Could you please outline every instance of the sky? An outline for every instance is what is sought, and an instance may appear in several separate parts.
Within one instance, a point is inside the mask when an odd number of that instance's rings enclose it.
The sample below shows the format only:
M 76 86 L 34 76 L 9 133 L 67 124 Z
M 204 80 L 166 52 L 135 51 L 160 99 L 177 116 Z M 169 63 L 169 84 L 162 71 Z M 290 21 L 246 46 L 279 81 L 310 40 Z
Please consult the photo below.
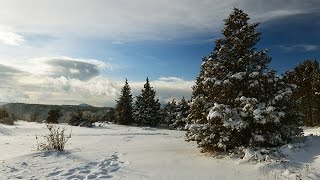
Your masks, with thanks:
M 276 69 L 279 74 L 291 69 L 306 59 L 319 59 L 320 41 L 320 0 L 314 0 L 203 0 L 67 0 L 30 0 L 26 1 L 16 0 L 0 0 L 0 102 L 14 102 L 52 104 L 78 104 L 85 103 L 97 106 L 114 106 L 126 77 L 129 82 L 134 96 L 139 94 L 148 76 L 161 102 L 165 102 L 173 98 L 179 99 L 183 97 L 190 98 L 194 82 L 199 72 L 202 56 L 207 56 L 214 47 L 215 40 L 221 37 L 221 31 L 224 25 L 223 20 L 227 18 L 234 7 L 243 9 L 251 18 L 251 22 L 260 22 L 258 29 L 262 34 L 262 38 L 256 48 L 261 49 L 269 48 L 269 55 L 273 58 L 270 67 Z

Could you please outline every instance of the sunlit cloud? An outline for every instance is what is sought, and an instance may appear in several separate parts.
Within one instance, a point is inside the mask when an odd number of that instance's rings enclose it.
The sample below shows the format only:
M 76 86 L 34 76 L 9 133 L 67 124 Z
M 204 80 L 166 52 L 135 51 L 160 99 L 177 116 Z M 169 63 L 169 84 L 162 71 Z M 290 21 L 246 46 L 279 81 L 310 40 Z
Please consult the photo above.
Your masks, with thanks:
M 0 43 L 5 44 L 3 45 L 20 46 L 24 41 L 25 43 L 25 38 L 21 35 L 16 32 L 15 32 L 14 28 L 9 26 L 5 26 L 2 24 L 0 24 Z

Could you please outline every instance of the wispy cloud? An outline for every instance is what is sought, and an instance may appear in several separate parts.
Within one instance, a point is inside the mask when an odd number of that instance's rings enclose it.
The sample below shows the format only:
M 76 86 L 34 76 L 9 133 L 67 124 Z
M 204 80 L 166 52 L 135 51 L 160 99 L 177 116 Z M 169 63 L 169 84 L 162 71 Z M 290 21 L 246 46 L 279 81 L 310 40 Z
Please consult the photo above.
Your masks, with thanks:
M 286 52 L 298 51 L 299 52 L 307 52 L 316 51 L 320 49 L 320 45 L 310 44 L 297 44 L 295 45 L 277 45 L 276 47 L 280 49 L 281 51 Z

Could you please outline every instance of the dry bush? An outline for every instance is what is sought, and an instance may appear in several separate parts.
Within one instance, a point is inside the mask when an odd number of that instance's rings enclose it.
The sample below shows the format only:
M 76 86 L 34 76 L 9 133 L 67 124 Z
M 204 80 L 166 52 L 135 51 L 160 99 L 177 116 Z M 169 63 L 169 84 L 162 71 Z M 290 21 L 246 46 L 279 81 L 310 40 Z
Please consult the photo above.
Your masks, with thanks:
M 38 137 L 36 134 L 37 144 L 37 149 L 43 151 L 64 151 L 65 146 L 68 141 L 71 137 L 71 130 L 68 134 L 65 127 L 61 127 L 56 125 L 50 124 L 46 124 L 46 128 L 48 129 L 49 133 L 42 136 L 45 142 L 38 143 Z

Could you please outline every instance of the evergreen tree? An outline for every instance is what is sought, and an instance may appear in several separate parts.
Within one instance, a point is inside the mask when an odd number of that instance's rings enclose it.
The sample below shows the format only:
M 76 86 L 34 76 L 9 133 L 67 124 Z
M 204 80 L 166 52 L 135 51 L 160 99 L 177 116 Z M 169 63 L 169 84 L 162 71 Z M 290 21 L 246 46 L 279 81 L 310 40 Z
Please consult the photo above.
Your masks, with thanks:
M 78 110 L 75 111 L 71 113 L 69 118 L 68 120 L 68 124 L 72 126 L 78 126 L 82 123 L 86 121 L 86 119 L 84 119 L 83 112 L 78 109 Z
M 62 113 L 60 109 L 52 109 L 54 110 L 50 110 L 48 113 L 48 117 L 46 119 L 46 123 L 50 123 L 57 124 L 60 122 L 58 120 L 62 117 Z
M 248 15 L 236 7 L 225 22 L 225 27 L 222 33 L 224 37 L 216 41 L 216 45 L 210 56 L 204 58 L 199 76 L 193 90 L 192 104 L 188 121 L 188 125 L 187 140 L 196 140 L 200 146 L 206 150 L 224 151 L 233 149 L 242 146 L 261 146 L 268 147 L 281 145 L 291 140 L 292 136 L 299 135 L 301 131 L 298 126 L 300 118 L 297 112 L 292 112 L 292 104 L 288 100 L 292 92 L 291 87 L 283 82 L 267 64 L 272 60 L 267 54 L 267 50 L 256 51 L 255 45 L 260 39 L 260 33 L 256 32 L 257 24 L 250 24 Z M 287 120 L 291 117 L 291 121 Z
M 204 90 L 204 84 L 201 82 L 204 82 L 204 78 L 205 68 L 207 59 L 208 58 L 204 57 L 199 76 L 198 76 L 196 80 L 196 84 L 191 88 L 193 89 L 192 96 L 192 100 L 190 109 L 190 113 L 187 118 L 186 120 L 187 124 L 185 128 L 189 131 L 186 132 L 186 140 L 189 141 L 198 141 L 202 138 L 201 127 L 205 124 L 207 123 L 206 114 L 208 113 L 205 98 L 203 98 L 207 96 L 205 91 Z
M 133 97 L 132 99 L 131 89 L 128 83 L 127 79 L 126 78 L 125 84 L 121 91 L 121 96 L 120 96 L 115 109 L 115 119 L 116 123 L 124 125 L 128 125 L 133 123 L 134 122 L 133 115 L 133 109 L 132 105 Z
M 183 130 L 185 129 L 186 121 L 187 115 L 188 117 L 190 107 L 184 97 L 183 97 L 181 101 L 177 104 L 175 112 L 175 118 L 173 122 L 170 126 L 171 129 Z
M 320 73 L 319 64 L 316 60 L 312 61 L 310 60 L 306 60 L 301 64 L 295 67 L 293 71 L 286 72 L 284 79 L 289 83 L 298 85 L 293 94 L 293 100 L 297 100 L 301 102 L 299 108 L 300 112 L 304 115 L 303 119 L 304 121 L 304 125 L 311 126 L 315 126 L 320 125 Z
M 138 125 L 145 126 L 156 126 L 160 123 L 161 117 L 160 104 L 158 99 L 155 99 L 156 91 L 155 92 L 151 86 L 150 85 L 148 77 L 146 80 L 146 84 L 144 85 L 144 89 L 142 89 L 141 93 L 137 98 L 136 102 L 135 103 L 135 108 L 134 117 L 135 121 Z
M 170 129 L 171 127 L 171 126 L 174 122 L 176 120 L 177 114 L 177 103 L 174 98 L 173 100 L 168 102 L 165 106 L 164 108 L 165 114 L 165 122 Z

